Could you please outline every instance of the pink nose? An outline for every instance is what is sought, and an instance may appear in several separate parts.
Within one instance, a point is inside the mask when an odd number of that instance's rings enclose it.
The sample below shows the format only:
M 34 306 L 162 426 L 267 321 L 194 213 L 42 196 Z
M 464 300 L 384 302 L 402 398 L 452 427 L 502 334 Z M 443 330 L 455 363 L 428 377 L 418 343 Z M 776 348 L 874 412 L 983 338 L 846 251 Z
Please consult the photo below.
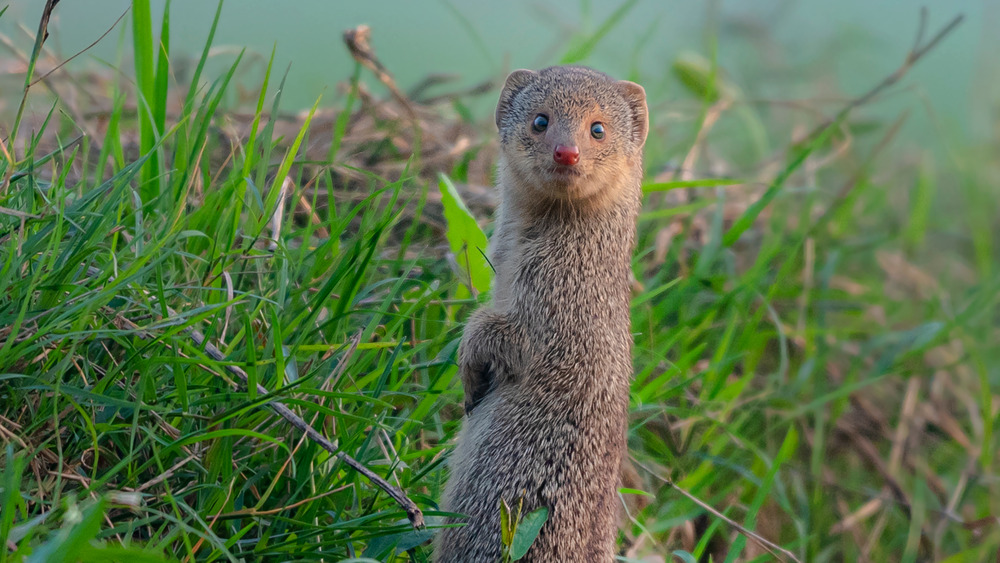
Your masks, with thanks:
M 579 160 L 580 153 L 577 146 L 567 146 L 559 145 L 555 147 L 553 155 L 554 161 L 559 164 L 566 165 L 575 165 Z

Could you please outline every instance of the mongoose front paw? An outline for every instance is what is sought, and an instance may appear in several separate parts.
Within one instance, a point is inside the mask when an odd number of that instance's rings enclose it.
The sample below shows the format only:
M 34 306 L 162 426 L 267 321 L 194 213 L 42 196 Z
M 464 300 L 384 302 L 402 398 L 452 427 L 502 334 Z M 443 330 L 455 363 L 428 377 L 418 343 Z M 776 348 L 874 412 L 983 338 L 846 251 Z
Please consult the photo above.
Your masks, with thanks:
M 516 338 L 517 331 L 513 327 L 506 315 L 486 307 L 475 312 L 467 323 L 459 351 L 459 368 L 466 397 L 465 406 L 467 415 L 501 382 L 512 379 L 521 362 L 522 352 L 521 339 Z
M 467 326 L 459 351 L 459 370 L 463 387 L 465 392 L 465 415 L 470 415 L 476 405 L 480 403 L 494 386 L 495 379 L 495 372 L 492 364 L 487 356 L 480 330 L 481 324 L 470 321 Z
M 479 366 L 474 367 L 470 365 L 460 369 L 466 397 L 464 405 L 466 416 L 471 415 L 474 409 L 489 393 L 493 387 L 495 380 L 491 367 L 488 365 L 484 364 Z

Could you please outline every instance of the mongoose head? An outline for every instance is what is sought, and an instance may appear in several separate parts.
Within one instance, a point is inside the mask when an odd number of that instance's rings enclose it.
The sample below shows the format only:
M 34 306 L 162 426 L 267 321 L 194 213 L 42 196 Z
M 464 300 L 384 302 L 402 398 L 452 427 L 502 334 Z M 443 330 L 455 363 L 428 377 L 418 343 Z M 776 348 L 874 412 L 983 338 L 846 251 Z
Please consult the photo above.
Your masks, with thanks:
M 616 80 L 592 69 L 576 66 L 555 66 L 536 71 L 515 69 L 507 78 L 496 109 L 496 121 L 500 134 L 502 159 L 501 174 L 511 174 L 510 182 L 518 186 L 532 186 L 541 198 L 576 202 L 605 201 L 615 196 L 607 191 L 626 186 L 638 187 L 637 183 L 641 178 L 641 154 L 648 130 L 648 114 L 644 89 L 633 82 Z

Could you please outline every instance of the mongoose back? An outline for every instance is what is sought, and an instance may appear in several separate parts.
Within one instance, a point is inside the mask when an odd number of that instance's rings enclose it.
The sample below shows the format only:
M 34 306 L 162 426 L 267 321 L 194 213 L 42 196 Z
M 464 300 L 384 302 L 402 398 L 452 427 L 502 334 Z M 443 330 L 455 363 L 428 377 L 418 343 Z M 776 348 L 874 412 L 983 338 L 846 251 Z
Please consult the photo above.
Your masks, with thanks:
M 561 66 L 536 71 L 516 70 L 508 76 L 495 111 L 501 148 L 497 174 L 501 200 L 490 252 L 496 273 L 491 306 L 476 310 L 466 326 L 459 352 L 459 366 L 466 397 L 466 417 L 450 462 L 451 472 L 442 508 L 467 516 L 448 521 L 465 526 L 440 529 L 434 559 L 440 563 L 493 563 L 501 559 L 500 501 L 516 508 L 523 499 L 523 514 L 545 505 L 549 517 L 522 562 L 612 562 L 614 555 L 619 501 L 617 491 L 626 444 L 627 412 L 631 373 L 630 264 L 641 197 L 641 153 L 649 127 L 644 88 L 583 67 Z

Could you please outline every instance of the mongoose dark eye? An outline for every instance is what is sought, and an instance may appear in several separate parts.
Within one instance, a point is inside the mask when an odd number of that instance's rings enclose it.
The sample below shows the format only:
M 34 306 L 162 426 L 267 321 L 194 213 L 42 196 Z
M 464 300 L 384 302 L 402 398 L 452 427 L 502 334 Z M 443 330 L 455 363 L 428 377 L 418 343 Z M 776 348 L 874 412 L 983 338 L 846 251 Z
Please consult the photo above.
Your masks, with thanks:
M 542 133 L 547 128 L 548 122 L 548 118 L 543 114 L 538 114 L 534 119 L 532 123 L 532 129 L 536 132 Z
M 596 122 L 591 125 L 591 133 L 592 137 L 599 140 L 605 138 L 605 130 L 603 124 L 600 122 Z

